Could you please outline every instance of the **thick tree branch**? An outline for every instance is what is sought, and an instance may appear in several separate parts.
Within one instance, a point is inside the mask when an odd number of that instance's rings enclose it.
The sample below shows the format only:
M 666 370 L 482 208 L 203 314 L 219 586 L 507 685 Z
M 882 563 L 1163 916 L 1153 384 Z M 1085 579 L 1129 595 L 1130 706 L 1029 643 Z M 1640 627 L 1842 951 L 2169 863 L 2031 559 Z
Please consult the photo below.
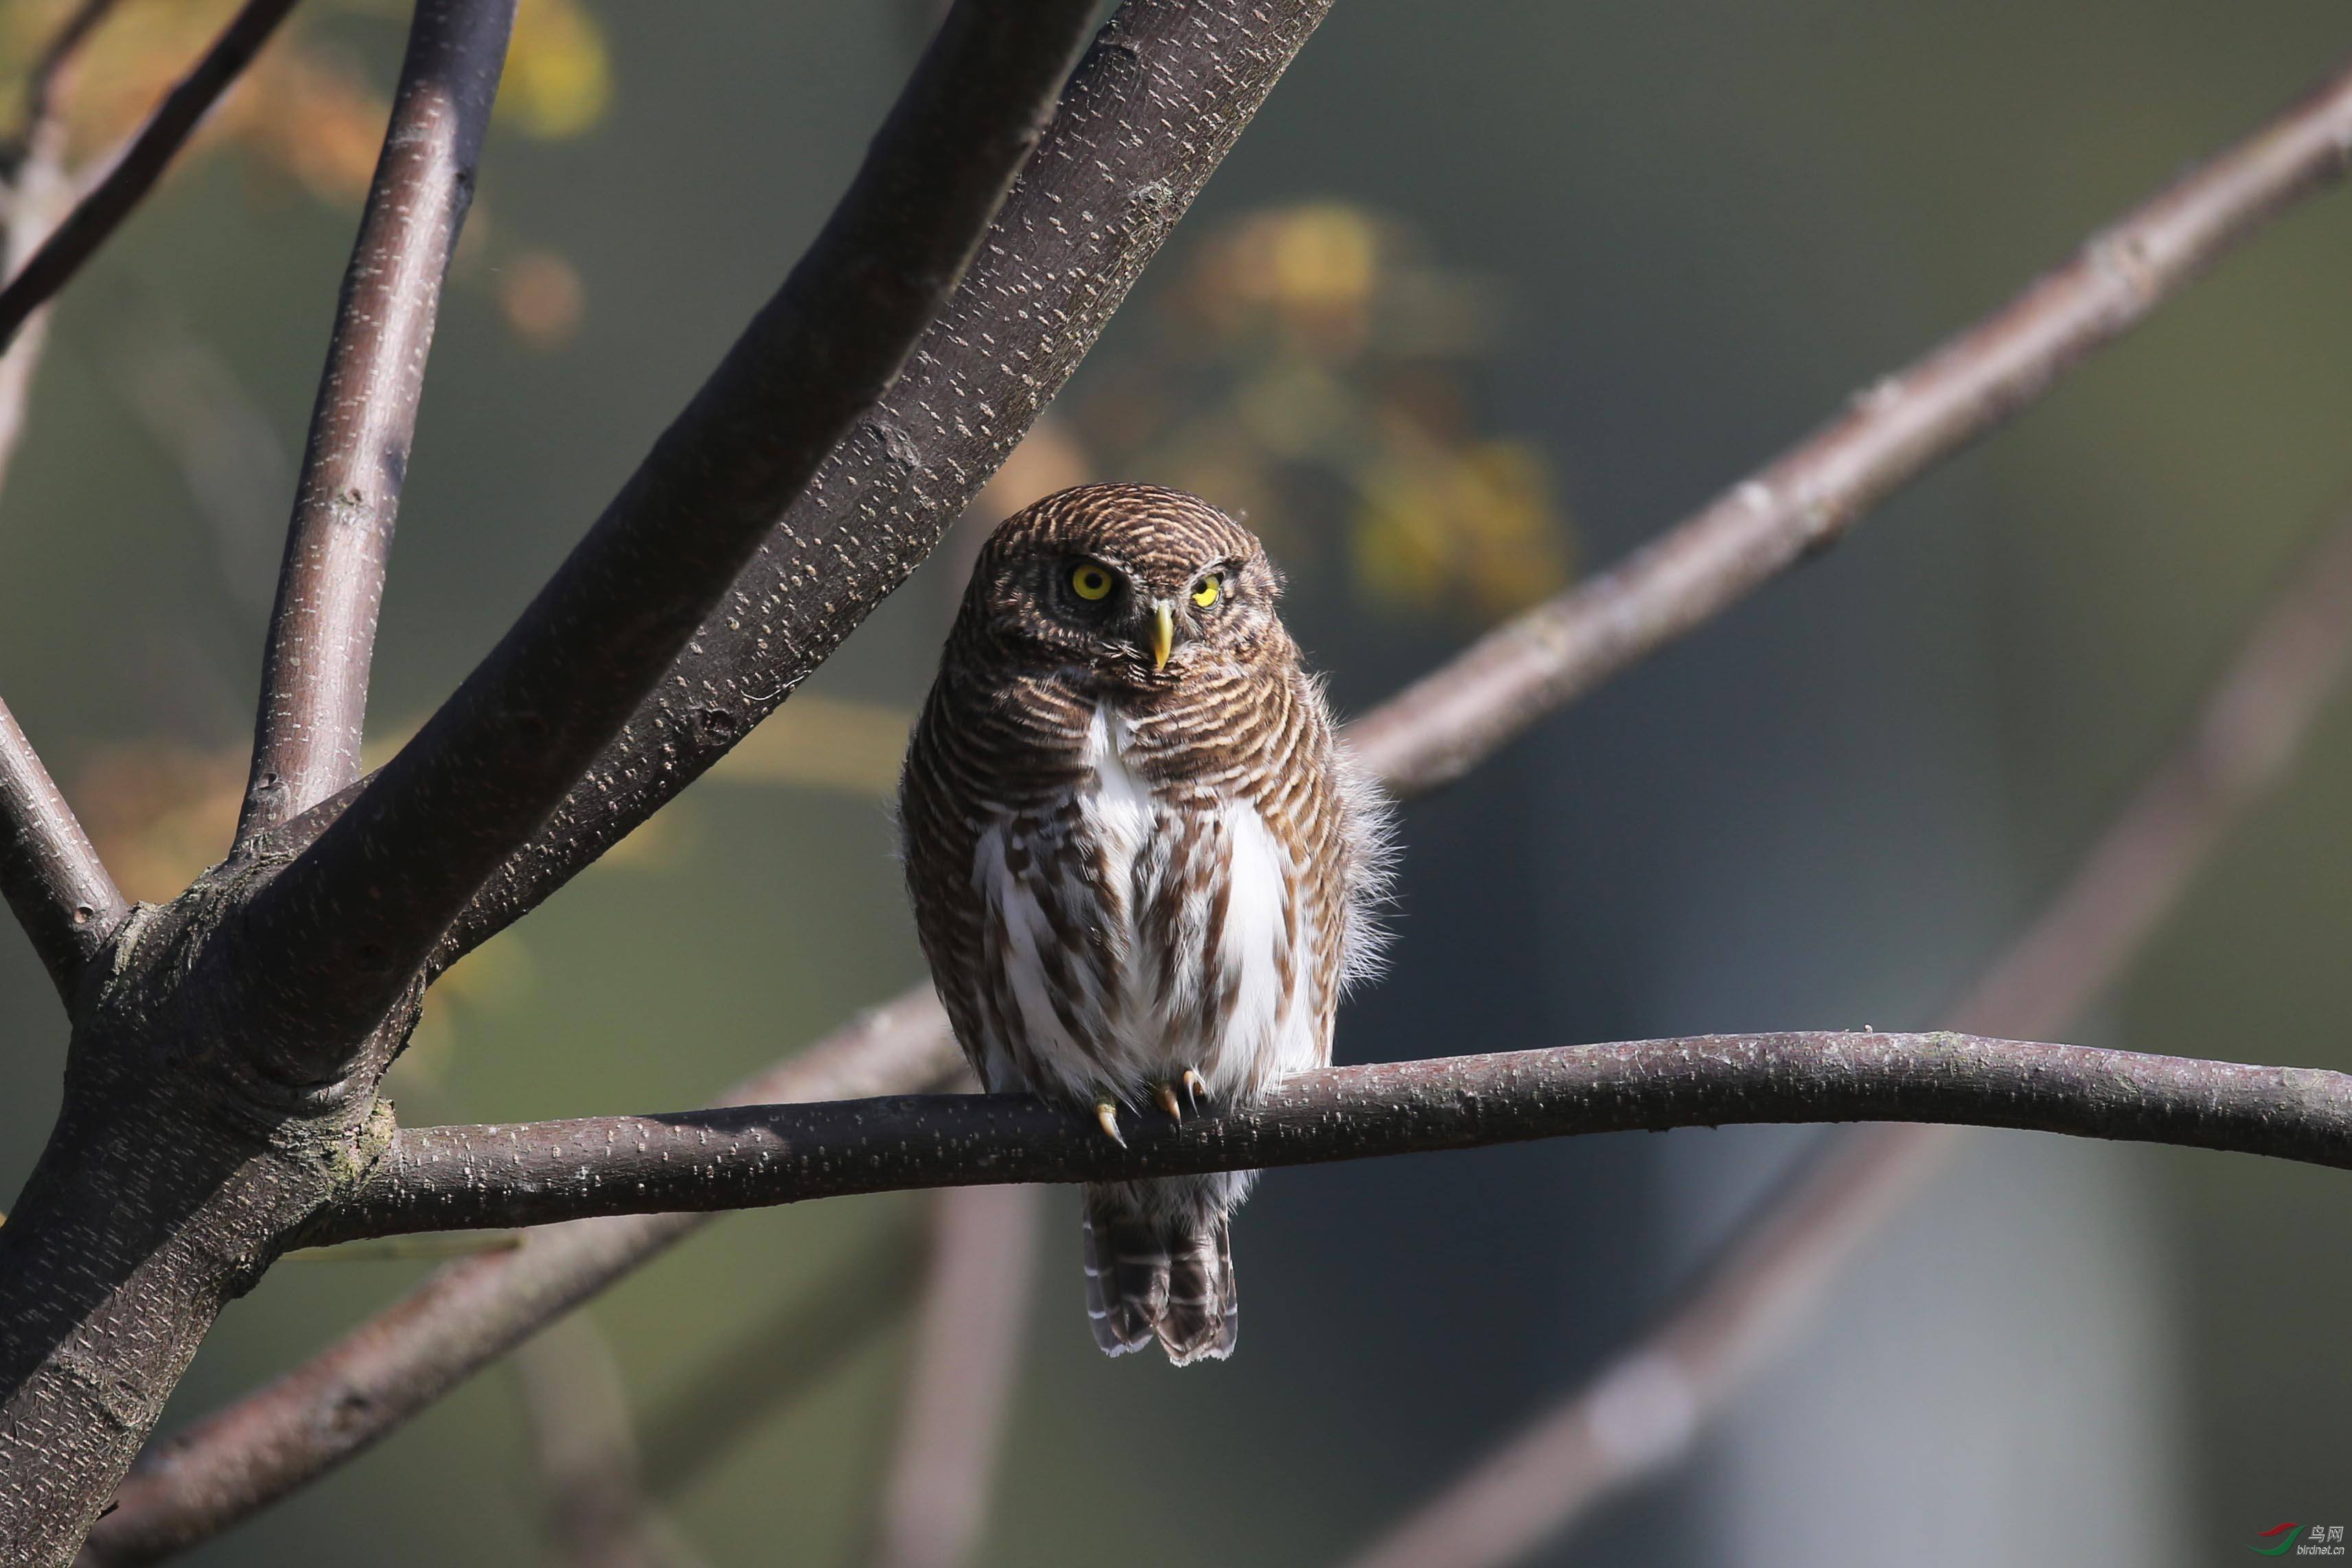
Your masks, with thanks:
M 442 1267 L 409 1295 L 309 1363 L 149 1447 L 119 1489 L 114 1510 L 96 1525 L 83 1562 L 112 1568 L 154 1562 L 216 1533 L 365 1449 L 553 1319 L 690 1235 L 711 1216 L 683 1214 L 589 1221 L 530 1233 L 515 1250 L 470 1258 Z M 759 1101 L 901 1093 L 936 1084 L 961 1066 L 928 984 L 919 992 L 852 1023 L 826 1040 L 736 1088 L 728 1098 Z
M 516 0 L 417 0 L 386 133 L 343 282 L 294 505 L 265 657 L 253 764 L 236 837 L 238 846 L 357 780 L 372 656 L 389 552 L 446 272 L 468 207 L 513 22 Z
M 337 1073 L 402 994 L 455 914 L 573 785 L 659 678 L 853 419 L 878 397 L 949 294 L 1044 122 L 1092 9 L 1089 0 L 959 0 L 876 140 L 854 184 L 808 253 L 520 619 L 425 727 L 299 858 L 254 897 L 244 921 L 248 952 L 264 956 L 259 1026 L 311 1074 Z M 803 582 L 797 593 L 830 595 L 830 584 Z
M 1327 10 L 1330 0 L 1127 0 L 1070 81 L 1047 134 L 992 226 L 977 259 L 886 395 L 856 412 L 854 427 L 767 536 L 764 545 L 652 694 L 544 825 L 479 893 L 434 959 L 437 970 L 535 906 L 701 773 L 790 693 L 924 558 L 1070 374 Z
M 1524 1426 L 1353 1559 L 1354 1568 L 1501 1568 L 1587 1516 L 1599 1503 L 1675 1462 L 1820 1307 L 1846 1263 L 1948 1161 L 1965 1136 L 1952 1127 L 1892 1124 L 1846 1131 L 1774 1196 L 1658 1322 L 1564 1398 Z M 2200 709 L 2185 738 L 2146 780 L 2046 907 L 1975 982 L 1949 1016 L 1955 1028 L 1984 1034 L 2059 1033 L 2117 980 L 2236 820 L 2283 781 L 2352 657 L 2352 516 L 2347 516 L 2293 570 Z
M 1582 1133 L 1741 1123 L 1906 1121 L 1981 1125 L 2216 1149 L 2352 1168 L 2352 1077 L 2316 1069 L 2255 1066 L 1937 1033 L 1910 1035 L 1820 1032 L 1708 1037 L 1588 1046 L 1325 1069 L 1292 1078 L 1253 1109 L 1213 1110 L 1179 1123 L 1145 1117 L 1119 1146 L 1086 1120 L 1023 1095 L 936 1095 L 500 1125 L 403 1130 L 344 1205 L 321 1217 L 313 1242 L 426 1230 L 536 1225 L 597 1215 L 735 1208 L 907 1188 L 1029 1182 L 1099 1182 L 1467 1148 Z
M 2004 308 L 1857 396 L 1841 416 L 1623 563 L 1507 624 L 1353 730 L 1359 752 L 1387 777 L 1427 788 L 1452 781 L 1527 729 L 1538 717 L 1707 620 L 1790 565 L 1832 544 L 1874 505 L 2038 398 L 2065 369 L 2142 321 L 2156 306 L 2294 202 L 2340 179 L 2352 157 L 2352 64 L 2258 131 L 2179 179 L 2086 243 L 2073 260 L 2038 280 Z
M 82 968 L 97 955 L 129 908 L 91 844 L 8 709 L 0 703 L 0 891 L 22 924 L 62 998 L 71 1007 Z
M 248 0 L 195 67 L 171 90 L 144 126 L 131 138 L 105 173 L 31 258 L 18 268 L 0 293 L 0 348 L 9 344 L 37 310 L 54 297 L 146 195 L 212 106 L 232 86 L 292 7 L 296 0 Z

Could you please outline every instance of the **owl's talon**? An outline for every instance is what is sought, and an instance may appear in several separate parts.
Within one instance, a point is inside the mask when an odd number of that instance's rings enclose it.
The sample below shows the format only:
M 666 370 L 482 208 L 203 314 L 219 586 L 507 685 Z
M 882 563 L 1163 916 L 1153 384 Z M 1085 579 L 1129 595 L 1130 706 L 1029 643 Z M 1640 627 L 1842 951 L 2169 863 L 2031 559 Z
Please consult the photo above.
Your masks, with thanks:
M 1201 1101 L 1207 1092 L 1205 1082 L 1194 1069 L 1187 1068 L 1182 1075 L 1181 1080 L 1192 1102 L 1193 1109 L 1197 1111 Z
M 1103 1131 L 1110 1139 L 1124 1148 L 1126 1142 L 1118 1124 L 1116 1109 L 1109 1101 L 1097 1103 L 1095 1110 L 1096 1117 Z
M 1181 1121 L 1182 1116 L 1182 1109 L 1172 1084 L 1162 1083 L 1154 1087 L 1154 1096 L 1158 1104 L 1172 1120 Z

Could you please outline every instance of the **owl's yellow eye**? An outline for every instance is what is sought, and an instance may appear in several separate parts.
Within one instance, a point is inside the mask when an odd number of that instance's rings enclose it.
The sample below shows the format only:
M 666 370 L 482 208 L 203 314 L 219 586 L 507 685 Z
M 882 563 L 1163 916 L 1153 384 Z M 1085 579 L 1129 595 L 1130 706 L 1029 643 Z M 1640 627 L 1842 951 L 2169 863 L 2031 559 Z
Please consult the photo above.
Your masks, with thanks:
M 1192 603 L 1201 607 L 1205 608 L 1214 605 L 1221 596 L 1222 580 L 1220 574 L 1213 574 L 1202 579 L 1192 595 Z
M 1112 580 L 1108 571 L 1094 563 L 1080 563 L 1073 572 L 1070 580 L 1073 590 L 1083 599 L 1089 601 L 1100 601 L 1111 592 Z

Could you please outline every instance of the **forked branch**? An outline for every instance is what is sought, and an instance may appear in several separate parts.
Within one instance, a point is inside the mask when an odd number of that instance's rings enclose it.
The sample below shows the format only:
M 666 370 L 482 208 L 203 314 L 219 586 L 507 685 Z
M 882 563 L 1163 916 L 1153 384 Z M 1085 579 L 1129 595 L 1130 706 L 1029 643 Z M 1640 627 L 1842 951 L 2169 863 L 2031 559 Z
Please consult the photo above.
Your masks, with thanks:
M 444 279 L 467 209 L 511 31 L 516 0 L 417 0 L 385 137 L 344 279 L 308 438 L 265 655 L 252 768 L 236 837 L 239 845 L 357 780 L 372 656 L 389 548 L 408 463 Z

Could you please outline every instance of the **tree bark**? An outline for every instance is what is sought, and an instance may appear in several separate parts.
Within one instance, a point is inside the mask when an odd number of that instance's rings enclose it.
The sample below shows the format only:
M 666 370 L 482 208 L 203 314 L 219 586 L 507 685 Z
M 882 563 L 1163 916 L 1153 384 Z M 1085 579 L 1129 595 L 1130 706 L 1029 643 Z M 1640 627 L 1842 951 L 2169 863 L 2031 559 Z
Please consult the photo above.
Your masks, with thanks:
M 304 1237 L 312 1242 L 443 1229 L 531 1225 L 604 1215 L 730 1209 L 906 1188 L 1031 1182 L 1095 1183 L 1450 1150 L 1574 1134 L 1762 1122 L 1907 1121 L 1963 1123 L 2225 1150 L 2352 1169 L 2352 1076 L 2316 1069 L 2247 1065 L 1938 1033 L 1814 1032 L 1641 1041 L 1329 1068 L 1295 1076 L 1249 1109 L 1216 1108 L 1181 1121 L 1142 1116 L 1114 1143 L 1093 1122 L 1024 1095 L 916 1096 L 788 1107 L 751 1107 L 517 1124 L 403 1130 L 346 1200 L 319 1215 Z

